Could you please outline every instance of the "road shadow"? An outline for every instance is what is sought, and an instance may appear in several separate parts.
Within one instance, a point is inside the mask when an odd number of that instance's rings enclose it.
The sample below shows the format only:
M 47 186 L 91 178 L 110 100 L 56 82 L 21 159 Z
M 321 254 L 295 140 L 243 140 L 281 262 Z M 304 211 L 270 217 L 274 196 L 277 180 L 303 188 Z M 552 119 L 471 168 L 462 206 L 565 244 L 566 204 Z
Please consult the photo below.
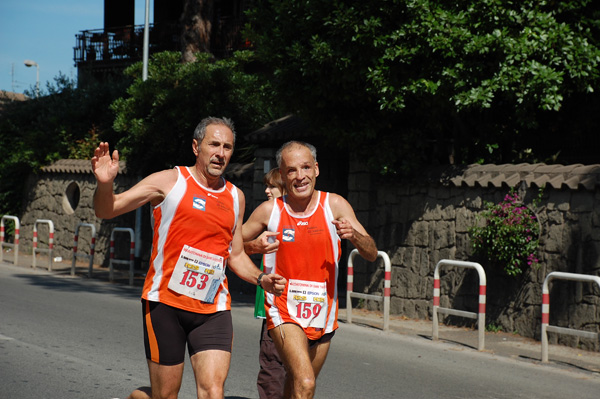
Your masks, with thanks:
M 130 286 L 119 281 L 112 282 L 98 280 L 94 278 L 72 277 L 61 276 L 60 274 L 55 275 L 49 274 L 13 274 L 17 278 L 27 280 L 29 284 L 51 290 L 56 290 L 66 292 L 87 292 L 103 294 L 115 294 L 123 297 L 138 298 L 141 296 L 142 290 L 141 286 Z
M 62 270 L 54 270 L 51 272 L 40 274 L 35 274 L 15 273 L 14 277 L 27 280 L 33 285 L 51 290 L 57 290 L 65 292 L 88 292 L 102 294 L 112 294 L 128 298 L 138 299 L 142 296 L 142 291 L 144 276 L 136 275 L 133 286 L 129 286 L 129 281 L 127 276 L 123 276 L 116 274 L 113 283 L 108 280 L 108 271 L 94 271 L 92 278 L 88 278 L 87 271 L 78 273 L 74 276 L 70 276 L 70 268 Z M 243 293 L 231 292 L 232 302 L 232 307 L 253 307 L 255 302 L 255 295 L 251 295 Z
M 586 365 L 586 366 L 567 361 L 561 360 L 557 360 L 549 359 L 549 363 L 566 369 L 573 368 L 577 369 L 581 371 L 597 374 L 600 374 L 600 368 L 595 367 L 591 365 Z M 540 364 L 541 362 L 540 358 L 532 357 L 524 355 L 519 355 L 518 358 L 532 363 Z

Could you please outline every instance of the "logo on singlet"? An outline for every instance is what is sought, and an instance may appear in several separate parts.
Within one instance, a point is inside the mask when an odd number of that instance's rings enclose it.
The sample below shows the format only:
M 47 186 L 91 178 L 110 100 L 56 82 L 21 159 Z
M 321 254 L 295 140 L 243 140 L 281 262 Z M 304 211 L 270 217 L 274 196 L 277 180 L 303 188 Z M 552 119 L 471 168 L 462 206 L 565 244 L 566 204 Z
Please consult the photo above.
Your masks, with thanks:
M 284 227 L 282 230 L 282 241 L 285 242 L 294 242 L 295 238 L 295 232 L 294 228 L 288 228 Z
M 206 198 L 198 197 L 193 197 L 193 208 L 196 209 L 203 211 L 205 211 L 206 202 Z
M 308 221 L 299 221 L 297 224 L 297 226 L 308 226 Z

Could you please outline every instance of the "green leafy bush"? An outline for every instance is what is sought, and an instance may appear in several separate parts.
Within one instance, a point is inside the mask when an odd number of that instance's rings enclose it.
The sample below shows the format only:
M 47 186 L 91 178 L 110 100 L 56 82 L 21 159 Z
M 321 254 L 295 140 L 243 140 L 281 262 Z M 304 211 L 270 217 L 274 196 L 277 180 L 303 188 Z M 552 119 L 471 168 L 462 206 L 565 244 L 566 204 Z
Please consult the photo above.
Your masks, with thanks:
M 505 273 L 511 276 L 515 276 L 520 274 L 529 267 L 539 266 L 539 260 L 537 254 L 539 243 L 540 225 L 537 217 L 533 211 L 523 204 L 513 187 L 500 203 L 485 202 L 486 209 L 478 216 L 478 223 L 469 229 L 469 233 L 474 253 L 482 257 L 493 267 L 502 267 Z M 533 208 L 538 205 L 544 189 L 540 189 L 539 195 L 533 202 Z M 482 216 L 486 220 L 485 225 L 480 226 L 479 221 Z
M 137 63 L 126 69 L 125 73 L 135 81 L 127 90 L 127 95 L 116 100 L 110 107 L 115 112 L 114 129 L 123 136 L 109 145 L 116 148 L 127 162 L 127 170 L 142 176 L 178 165 L 193 165 L 194 157 L 191 148 L 192 135 L 198 122 L 206 116 L 230 117 L 234 120 L 237 133 L 236 148 L 232 162 L 240 162 L 242 154 L 250 154 L 245 161 L 252 158 L 253 148 L 249 148 L 252 144 L 245 141 L 245 135 L 259 128 L 268 122 L 282 115 L 272 101 L 272 91 L 268 81 L 261 80 L 257 75 L 247 72 L 254 61 L 253 52 L 241 51 L 226 59 L 214 60 L 209 53 L 199 53 L 195 62 L 181 63 L 181 54 L 177 52 L 161 52 L 153 54 L 149 61 L 147 81 L 142 79 L 142 63 Z

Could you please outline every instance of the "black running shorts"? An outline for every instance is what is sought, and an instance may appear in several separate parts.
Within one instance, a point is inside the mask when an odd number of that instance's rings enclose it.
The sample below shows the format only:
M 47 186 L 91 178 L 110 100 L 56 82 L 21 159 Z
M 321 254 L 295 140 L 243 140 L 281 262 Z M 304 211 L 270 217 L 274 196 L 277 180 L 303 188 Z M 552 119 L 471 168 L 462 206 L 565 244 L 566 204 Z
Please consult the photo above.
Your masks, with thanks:
M 228 352 L 232 351 L 233 333 L 231 311 L 221 311 L 210 314 L 200 314 L 179 309 L 157 302 L 149 301 L 142 299 L 144 336 L 144 342 L 147 359 L 162 365 L 174 365 L 184 363 L 185 349 L 187 343 L 189 357 L 200 351 L 211 350 L 220 350 Z
M 333 331 L 325 334 L 317 340 L 314 340 L 308 339 L 309 349 L 311 349 L 317 345 L 320 344 L 330 342 L 334 335 L 335 335 L 336 331 L 335 330 Z

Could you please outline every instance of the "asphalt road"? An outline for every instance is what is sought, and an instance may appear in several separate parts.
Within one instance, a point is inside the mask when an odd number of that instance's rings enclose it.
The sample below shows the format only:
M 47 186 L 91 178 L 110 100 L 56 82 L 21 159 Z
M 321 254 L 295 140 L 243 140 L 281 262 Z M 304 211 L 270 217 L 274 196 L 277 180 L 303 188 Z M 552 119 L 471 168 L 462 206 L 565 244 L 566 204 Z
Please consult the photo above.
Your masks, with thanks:
M 0 399 L 58 398 L 63 399 L 97 398 L 101 399 L 124 398 L 135 387 L 147 385 L 148 381 L 142 342 L 140 288 L 60 275 L 0 263 Z M 600 378 L 597 374 L 552 368 L 480 352 L 448 343 L 436 342 L 407 335 L 383 332 L 376 329 L 342 323 L 333 341 L 329 357 L 318 382 L 316 397 L 329 399 L 356 398 L 558 398 L 572 397 L 597 399 L 600 389 Z M 232 363 L 226 387 L 226 399 L 258 398 L 255 386 L 260 322 L 252 318 L 252 304 L 247 301 L 234 300 L 233 316 L 235 333 Z M 187 362 L 180 398 L 195 398 L 192 372 Z

